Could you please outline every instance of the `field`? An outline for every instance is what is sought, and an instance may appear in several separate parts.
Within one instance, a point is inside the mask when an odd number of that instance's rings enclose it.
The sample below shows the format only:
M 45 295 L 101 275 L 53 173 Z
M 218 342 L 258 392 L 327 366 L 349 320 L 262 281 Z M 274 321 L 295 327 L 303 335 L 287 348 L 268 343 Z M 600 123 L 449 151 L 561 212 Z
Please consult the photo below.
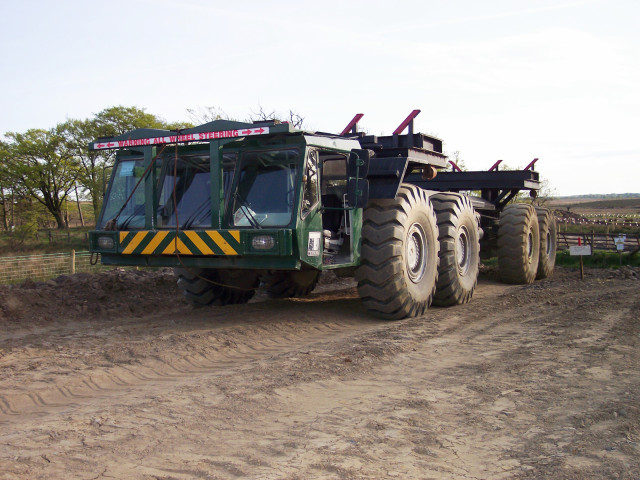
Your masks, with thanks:
M 450 308 L 431 308 L 424 317 L 393 322 L 372 319 L 362 308 L 352 281 L 326 277 L 310 297 L 298 300 L 268 300 L 262 291 L 247 305 L 195 310 L 182 303 L 170 272 L 112 271 L 93 276 L 83 274 L 44 283 L 0 288 L 0 479 L 130 478 L 135 479 L 251 478 L 260 479 L 471 479 L 637 479 L 640 468 L 640 268 L 626 268 L 589 270 L 583 282 L 576 271 L 559 268 L 553 277 L 528 286 L 508 286 L 497 282 L 494 268 L 484 268 L 475 297 L 469 304 Z
M 570 197 L 550 200 L 546 206 L 554 210 L 558 221 L 559 232 L 580 233 L 596 233 L 617 234 L 640 235 L 640 198 L 577 198 Z
M 598 216 L 606 218 L 626 218 L 630 220 L 636 218 L 640 219 L 640 198 L 609 199 L 605 198 L 598 199 L 568 198 L 558 198 L 550 201 L 546 206 L 553 209 L 564 210 L 572 213 L 589 217 L 593 217 Z
M 568 207 L 572 211 L 583 213 L 614 213 L 624 215 L 640 215 L 640 197 L 634 198 L 609 199 L 605 198 L 596 199 L 590 198 L 560 198 L 552 200 L 549 205 L 555 208 L 567 209 Z

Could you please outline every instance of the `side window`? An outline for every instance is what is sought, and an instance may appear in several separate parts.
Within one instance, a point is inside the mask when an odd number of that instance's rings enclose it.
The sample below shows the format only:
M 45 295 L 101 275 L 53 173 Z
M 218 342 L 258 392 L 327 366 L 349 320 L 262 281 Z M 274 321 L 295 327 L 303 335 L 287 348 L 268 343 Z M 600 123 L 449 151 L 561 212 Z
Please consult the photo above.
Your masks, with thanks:
M 347 190 L 347 159 L 346 155 L 332 152 L 321 152 L 320 156 L 322 167 L 321 194 L 324 202 L 325 196 L 330 195 L 335 196 L 341 199 Z
M 301 212 L 304 217 L 313 207 L 317 204 L 319 199 L 318 184 L 318 154 L 316 150 L 311 150 L 309 153 L 303 179 L 304 186 L 303 197 L 303 202 Z

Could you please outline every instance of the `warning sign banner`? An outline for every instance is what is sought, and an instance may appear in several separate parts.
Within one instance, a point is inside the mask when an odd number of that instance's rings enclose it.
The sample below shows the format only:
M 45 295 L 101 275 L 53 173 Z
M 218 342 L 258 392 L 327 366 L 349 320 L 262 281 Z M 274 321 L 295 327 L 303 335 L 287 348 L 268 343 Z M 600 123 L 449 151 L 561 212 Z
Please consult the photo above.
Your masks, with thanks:
M 206 132 L 168 136 L 105 142 L 95 142 L 92 146 L 92 150 L 98 150 L 120 148 L 178 143 L 196 142 L 228 138 L 259 135 L 264 135 L 269 133 L 269 127 L 260 127 L 256 128 L 252 128 L 236 130 L 230 130 L 211 132 Z

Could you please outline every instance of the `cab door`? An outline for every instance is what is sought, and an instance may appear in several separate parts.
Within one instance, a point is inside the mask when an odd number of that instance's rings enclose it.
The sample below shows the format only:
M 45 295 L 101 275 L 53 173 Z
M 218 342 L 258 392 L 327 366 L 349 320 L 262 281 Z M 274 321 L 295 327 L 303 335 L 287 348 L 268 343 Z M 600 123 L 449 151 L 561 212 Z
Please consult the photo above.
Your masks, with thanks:
M 300 228 L 297 230 L 298 234 L 298 243 L 300 250 L 300 259 L 304 262 L 316 268 L 322 268 L 323 247 L 322 218 L 320 200 L 320 186 L 319 157 L 318 150 L 310 147 L 302 174 L 302 187 L 300 209 Z
M 323 232 L 323 264 L 327 266 L 351 264 L 354 262 L 354 245 L 352 227 L 354 210 L 347 208 L 346 199 L 348 183 L 348 154 L 332 151 L 320 151 L 321 171 L 321 205 Z

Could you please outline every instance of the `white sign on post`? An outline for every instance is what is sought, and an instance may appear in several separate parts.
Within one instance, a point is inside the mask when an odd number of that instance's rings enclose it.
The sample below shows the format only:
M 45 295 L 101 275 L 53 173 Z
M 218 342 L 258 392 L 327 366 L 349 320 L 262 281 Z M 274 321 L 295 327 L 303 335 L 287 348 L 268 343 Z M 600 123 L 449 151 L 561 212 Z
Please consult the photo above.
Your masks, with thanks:
M 578 246 L 570 246 L 570 255 L 573 256 L 586 256 L 591 255 L 591 246 L 589 245 L 582 245 Z
M 626 235 L 622 235 L 618 237 L 613 238 L 615 239 L 614 240 L 616 247 L 618 251 L 623 251 L 624 249 L 624 244 L 626 239 Z

